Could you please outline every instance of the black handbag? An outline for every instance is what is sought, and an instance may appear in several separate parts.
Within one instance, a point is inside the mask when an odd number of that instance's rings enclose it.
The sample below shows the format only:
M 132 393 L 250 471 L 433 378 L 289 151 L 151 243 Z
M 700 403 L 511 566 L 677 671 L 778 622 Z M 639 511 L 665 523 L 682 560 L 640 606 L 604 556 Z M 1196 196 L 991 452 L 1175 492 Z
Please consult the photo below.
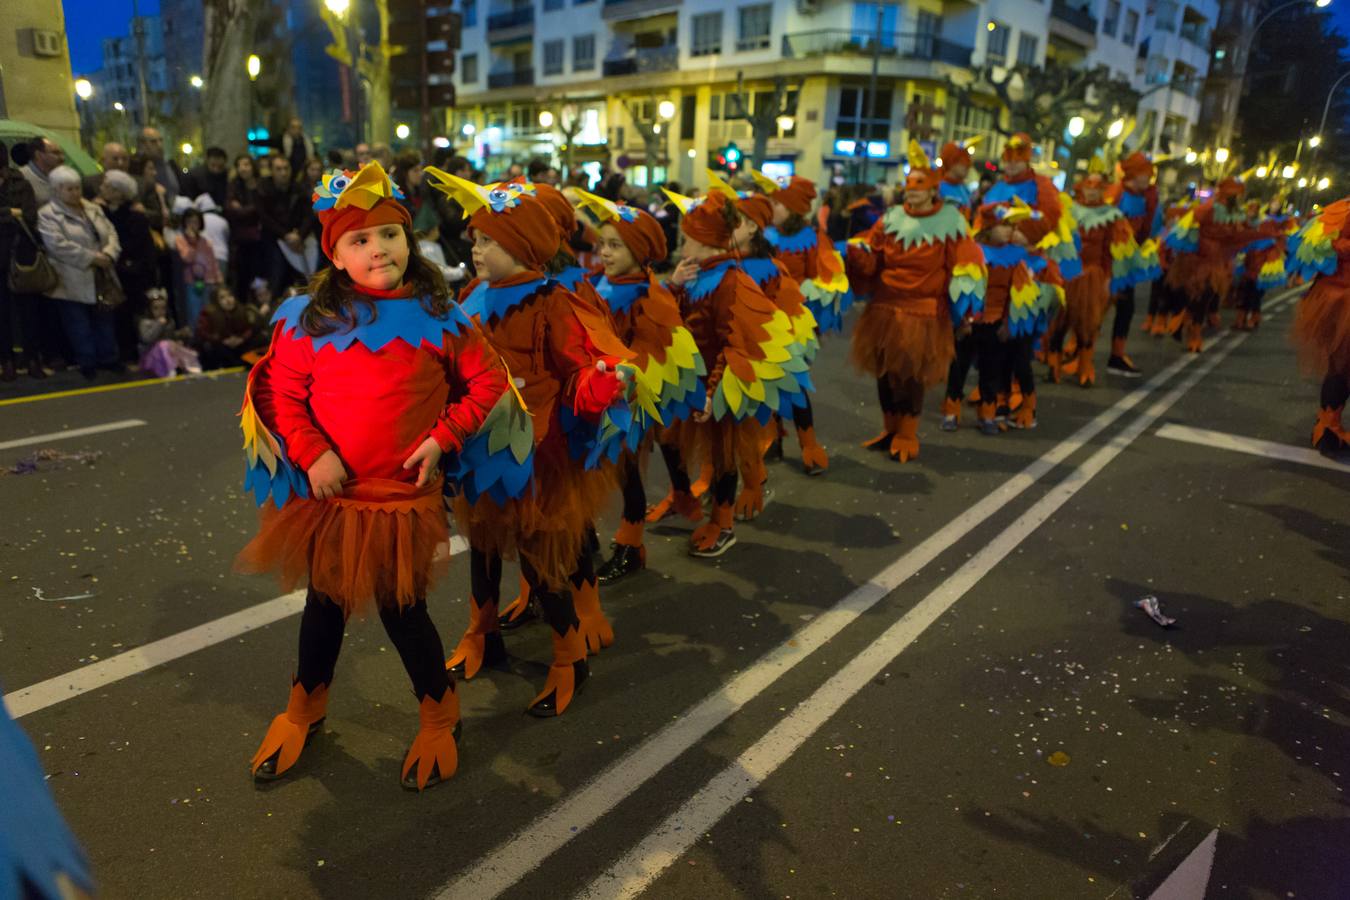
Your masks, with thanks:
M 21 217 L 15 217 L 24 235 L 34 248 L 35 253 L 32 264 L 21 263 L 16 240 L 8 274 L 9 289 L 16 294 L 47 295 L 59 286 L 59 275 L 49 260 L 41 244 Z
M 97 306 L 102 310 L 113 310 L 121 306 L 126 300 L 125 292 L 113 268 L 99 266 L 94 269 Z

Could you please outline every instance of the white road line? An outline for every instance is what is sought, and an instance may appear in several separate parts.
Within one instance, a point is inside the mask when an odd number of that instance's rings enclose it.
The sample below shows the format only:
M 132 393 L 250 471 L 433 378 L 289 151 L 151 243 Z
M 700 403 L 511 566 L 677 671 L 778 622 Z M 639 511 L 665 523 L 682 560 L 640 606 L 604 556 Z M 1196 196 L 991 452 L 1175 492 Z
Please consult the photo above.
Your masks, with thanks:
M 802 746 L 807 739 L 997 565 L 1076 494 L 1248 336 L 1241 333 L 1202 358 L 1204 362 L 1062 480 L 944 582 L 898 620 L 879 637 L 673 813 L 578 896 L 579 900 L 635 897 L 642 893 L 663 871 Z
M 1214 449 L 1220 449 L 1243 453 L 1280 461 L 1296 463 L 1350 474 L 1350 465 L 1329 459 L 1314 450 L 1210 430 L 1167 423 L 1157 430 L 1156 436 L 1167 439 L 1196 444 Z
M 1214 829 L 1206 837 L 1150 896 L 1149 900 L 1203 900 L 1207 896 L 1216 850 L 1218 830 Z
M 305 590 L 298 590 L 201 625 L 4 695 L 3 701 L 13 719 L 19 718 L 113 683 L 299 613 L 304 607 Z M 452 555 L 464 552 L 468 543 L 459 535 L 451 537 L 450 550 Z
M 30 445 L 46 443 L 107 432 L 144 426 L 148 422 L 138 419 L 127 419 L 102 424 L 12 440 L 0 442 L 0 450 L 7 450 Z
M 436 894 L 437 898 L 482 900 L 499 895 L 602 816 L 787 672 L 962 538 L 1001 509 L 1199 357 L 1185 354 L 1113 405 L 891 565 L 852 592 L 669 725 L 647 739 L 482 859 Z M 1287 297 L 1268 304 L 1268 318 L 1286 304 Z

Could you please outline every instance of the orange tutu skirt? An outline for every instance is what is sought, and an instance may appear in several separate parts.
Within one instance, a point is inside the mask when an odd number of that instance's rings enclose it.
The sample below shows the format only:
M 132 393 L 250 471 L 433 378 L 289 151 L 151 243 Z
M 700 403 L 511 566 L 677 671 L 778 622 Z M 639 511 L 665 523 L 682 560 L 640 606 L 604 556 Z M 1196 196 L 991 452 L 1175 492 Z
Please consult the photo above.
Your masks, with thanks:
M 955 355 L 954 332 L 950 319 L 943 312 L 936 316 L 923 316 L 911 314 L 894 305 L 872 302 L 867 304 L 853 331 L 850 359 L 857 369 L 876 378 L 887 376 L 902 382 L 916 380 L 926 387 L 946 381 L 951 362 Z
M 1300 359 L 1306 371 L 1321 380 L 1330 374 L 1350 373 L 1350 287 L 1330 283 L 1326 278 L 1318 278 L 1299 303 L 1293 330 L 1293 337 L 1299 350 Z
M 475 549 L 507 559 L 524 559 L 547 585 L 560 588 L 575 570 L 587 531 L 616 487 L 616 468 L 608 464 L 591 471 L 584 470 L 581 464 L 570 459 L 562 440 L 549 440 L 535 450 L 533 488 L 523 496 L 503 504 L 484 494 L 472 505 L 462 496 L 455 499 L 454 512 L 460 530 Z
M 1063 326 L 1073 333 L 1081 346 L 1087 346 L 1095 342 L 1106 309 L 1110 301 L 1109 280 L 1105 272 L 1094 266 L 1084 267 L 1083 273 L 1066 284 Z
M 678 442 L 683 463 L 687 473 L 697 473 L 705 460 L 709 461 L 716 475 L 738 471 L 743 463 L 763 459 L 763 436 L 766 428 L 753 418 L 738 422 L 728 420 L 700 422 L 688 420 L 680 424 Z M 767 428 L 777 427 L 770 424 Z
M 448 529 L 439 480 L 425 488 L 386 479 L 354 479 L 344 483 L 342 496 L 324 501 L 296 498 L 279 509 L 270 502 L 261 510 L 259 532 L 236 557 L 235 570 L 246 573 L 275 572 L 284 590 L 291 590 L 305 582 L 340 605 L 348 615 L 365 612 L 372 605 L 404 607 L 424 598 L 444 563 L 434 563 L 437 547 L 448 540 Z

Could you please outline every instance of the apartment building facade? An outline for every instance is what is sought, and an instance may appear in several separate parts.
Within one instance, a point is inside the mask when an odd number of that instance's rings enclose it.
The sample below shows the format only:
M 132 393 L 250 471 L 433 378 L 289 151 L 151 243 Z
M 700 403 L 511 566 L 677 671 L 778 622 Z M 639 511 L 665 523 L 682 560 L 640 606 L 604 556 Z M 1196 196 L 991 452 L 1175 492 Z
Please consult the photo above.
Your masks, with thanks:
M 1105 66 L 1147 93 L 1140 112 L 1150 117 L 1152 149 L 1185 140 L 1200 113 L 1193 94 L 1178 90 L 1179 78 L 1193 91 L 1191 71 L 1203 78 L 1208 53 L 1195 45 L 1196 27 L 1181 35 L 1187 23 L 1213 23 L 1215 0 L 987 0 L 913 0 L 902 4 L 832 0 L 563 0 L 459 0 L 464 32 L 456 79 L 459 103 L 447 125 L 491 175 L 507 162 L 540 156 L 592 165 L 621 163 L 636 184 L 672 179 L 701 184 L 703 168 L 732 143 L 748 156 L 754 135 L 739 109 L 742 95 L 753 111 L 774 98 L 775 78 L 792 91 L 787 110 L 768 139 L 766 168 L 774 174 L 797 173 L 821 182 L 837 175 L 855 175 L 865 154 L 870 178 L 893 178 L 912 136 L 932 147 L 944 140 L 984 136 L 986 152 L 997 151 L 1000 108 L 992 96 L 963 99 L 951 86 L 969 84 L 979 66 L 1044 65 L 1048 59 L 1074 66 Z M 869 90 L 875 65 L 877 91 Z

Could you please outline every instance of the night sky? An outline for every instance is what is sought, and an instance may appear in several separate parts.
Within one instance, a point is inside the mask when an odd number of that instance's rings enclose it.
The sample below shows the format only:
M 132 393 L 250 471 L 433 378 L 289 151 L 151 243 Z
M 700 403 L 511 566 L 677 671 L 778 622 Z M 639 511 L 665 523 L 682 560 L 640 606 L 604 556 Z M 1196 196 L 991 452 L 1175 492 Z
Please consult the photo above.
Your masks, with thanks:
M 127 34 L 132 12 L 132 0 L 63 0 L 73 68 L 75 75 L 87 74 L 101 67 L 101 38 Z M 1350 0 L 1333 0 L 1332 6 L 1340 31 L 1350 36 Z M 156 14 L 159 8 L 159 0 L 138 0 L 141 14 Z

